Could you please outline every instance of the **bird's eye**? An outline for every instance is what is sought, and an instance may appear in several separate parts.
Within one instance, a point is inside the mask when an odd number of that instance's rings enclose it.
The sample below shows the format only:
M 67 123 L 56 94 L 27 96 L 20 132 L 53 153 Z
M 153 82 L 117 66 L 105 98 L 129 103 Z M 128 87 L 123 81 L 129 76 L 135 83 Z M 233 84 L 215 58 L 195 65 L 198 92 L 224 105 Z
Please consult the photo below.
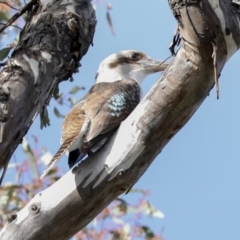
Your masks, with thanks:
M 141 59 L 141 55 L 137 53 L 132 53 L 130 56 L 131 60 L 136 61 L 140 60 Z

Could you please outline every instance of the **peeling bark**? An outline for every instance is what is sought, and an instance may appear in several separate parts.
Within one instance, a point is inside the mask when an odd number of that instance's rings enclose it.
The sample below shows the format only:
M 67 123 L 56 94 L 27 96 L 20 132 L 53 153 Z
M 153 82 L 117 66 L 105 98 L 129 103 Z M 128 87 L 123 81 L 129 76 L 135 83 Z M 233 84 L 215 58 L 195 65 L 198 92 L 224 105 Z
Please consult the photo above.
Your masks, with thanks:
M 95 13 L 90 0 L 75 0 L 50 1 L 44 0 L 30 9 L 29 10 L 26 24 L 20 35 L 19 42 L 11 57 L 0 74 L 0 167 L 3 171 L 0 181 L 1 182 L 12 154 L 22 140 L 37 115 L 43 111 L 51 98 L 53 91 L 61 81 L 71 79 L 73 73 L 77 72 L 80 65 L 79 62 L 86 53 L 92 41 L 96 24 Z
M 57 182 L 47 189 L 35 196 L 26 207 L 21 210 L 10 223 L 6 224 L 0 235 L 2 239 L 25 239 L 68 239 L 85 226 L 105 207 L 120 194 L 136 183 L 154 159 L 173 136 L 182 128 L 195 112 L 207 96 L 214 85 L 213 46 L 216 46 L 216 58 L 217 74 L 220 74 L 227 60 L 238 50 L 240 42 L 239 19 L 239 7 L 228 0 L 168 0 L 172 11 L 179 24 L 179 32 L 182 38 L 181 47 L 172 63 L 146 96 L 129 117 L 125 120 L 109 143 L 103 150 L 87 159 L 65 175 Z

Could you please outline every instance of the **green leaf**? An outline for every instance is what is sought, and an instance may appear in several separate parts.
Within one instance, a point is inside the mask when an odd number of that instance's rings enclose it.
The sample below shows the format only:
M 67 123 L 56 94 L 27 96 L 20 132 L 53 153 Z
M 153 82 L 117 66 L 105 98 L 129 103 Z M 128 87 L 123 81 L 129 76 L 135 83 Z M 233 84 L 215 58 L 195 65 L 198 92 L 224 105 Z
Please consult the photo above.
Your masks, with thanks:
M 153 232 L 149 227 L 145 226 L 140 226 L 141 228 L 144 232 L 147 239 L 150 239 L 154 237 L 155 236 Z
M 121 237 L 120 233 L 116 230 L 110 230 L 110 234 L 112 234 L 111 240 L 117 240 L 121 239 Z
M 50 120 L 49 118 L 47 108 L 46 110 L 45 106 L 40 114 L 40 128 L 43 129 L 43 127 L 51 126 L 50 125 Z
M 75 94 L 76 93 L 80 90 L 84 90 L 86 88 L 83 87 L 75 86 L 68 92 L 71 94 Z
M 57 169 L 50 169 L 48 173 L 47 172 L 47 176 L 55 175 L 57 173 Z
M 70 103 L 72 107 L 76 104 L 76 99 L 74 98 L 70 98 L 72 97 L 68 98 L 68 100 Z
M 127 202 L 124 200 L 120 198 L 115 199 L 117 200 L 121 203 L 118 205 L 119 210 L 124 213 L 126 214 L 128 206 L 127 207 Z
M 59 111 L 55 106 L 54 108 L 54 113 L 57 117 L 62 118 L 66 117 L 64 116 L 66 115 L 61 114 Z
M 8 185 L 12 183 L 8 183 L 7 182 L 7 185 L 0 187 L 0 214 L 1 216 L 0 223 L 1 226 L 3 219 L 7 217 L 7 215 L 11 213 L 12 214 L 16 211 L 20 210 L 21 207 L 22 209 L 22 200 L 21 200 L 19 192 L 22 191 L 23 187 L 23 185 Z
M 23 138 L 22 145 L 23 150 L 28 157 L 30 161 L 30 166 L 32 170 L 33 174 L 35 178 L 39 178 L 38 170 L 37 167 L 37 163 L 33 152 L 29 144 L 26 139 L 27 138 Z
M 0 61 L 2 61 L 7 57 L 9 53 L 12 48 L 10 47 L 6 47 L 8 48 L 4 48 L 0 50 Z
M 59 92 L 59 86 L 58 85 L 54 88 L 53 93 L 54 100 L 55 98 L 56 100 L 60 97 Z
M 115 35 L 115 33 L 111 18 L 109 11 L 107 11 L 106 16 L 108 24 L 108 25 L 112 34 Z
M 146 195 L 146 190 L 133 188 L 128 192 L 131 193 L 139 193 L 143 195 Z
M 8 21 L 9 19 L 5 13 L 1 11 L 0 12 L 0 21 L 5 20 L 3 21 Z
M 145 214 L 146 214 L 153 217 L 160 218 L 164 218 L 164 214 L 159 210 L 154 207 L 148 200 L 145 205 Z
M 56 99 L 58 103 L 58 104 L 63 105 L 64 102 L 63 97 L 63 93 L 59 93 L 61 94 L 58 94 L 58 98 Z

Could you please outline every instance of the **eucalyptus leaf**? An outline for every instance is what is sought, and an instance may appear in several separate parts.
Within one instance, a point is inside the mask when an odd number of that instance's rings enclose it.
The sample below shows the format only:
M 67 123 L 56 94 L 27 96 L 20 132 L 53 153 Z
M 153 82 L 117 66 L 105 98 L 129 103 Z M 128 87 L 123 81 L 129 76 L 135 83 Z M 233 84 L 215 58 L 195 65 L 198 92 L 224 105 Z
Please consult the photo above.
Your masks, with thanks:
M 35 178 L 39 178 L 38 170 L 37 167 L 37 163 L 34 153 L 31 148 L 28 142 L 27 141 L 27 140 L 24 136 L 23 140 L 22 145 L 23 150 L 28 157 L 30 161 L 30 166 L 32 170 L 32 172 Z
M 8 21 L 9 19 L 5 13 L 1 11 L 0 12 L 0 21 L 5 20 L 3 21 Z
M 58 85 L 54 88 L 53 93 L 54 100 L 55 98 L 56 100 L 60 97 L 59 90 L 59 86 Z
M 50 126 L 50 120 L 48 114 L 48 112 L 46 108 L 43 108 L 42 112 L 40 114 L 40 127 L 42 130 L 44 126 L 45 127 Z
M 117 198 L 117 199 L 120 203 L 118 206 L 119 210 L 124 213 L 126 214 L 128 206 L 127 202 L 121 198 Z
M 68 98 L 68 100 L 70 103 L 72 107 L 76 104 L 76 99 L 74 98 L 70 98 L 72 97 Z
M 54 114 L 59 118 L 64 118 L 65 116 L 59 112 L 59 111 L 55 106 L 54 108 Z
M 154 237 L 155 236 L 153 232 L 149 227 L 145 226 L 141 226 L 141 228 L 144 232 L 147 239 L 150 239 Z
M 80 90 L 84 90 L 86 88 L 83 87 L 75 86 L 68 92 L 71 94 L 75 94 L 76 93 Z
M 6 47 L 8 48 L 4 48 L 0 50 L 0 61 L 2 61 L 7 57 L 9 53 L 12 48 L 10 47 Z

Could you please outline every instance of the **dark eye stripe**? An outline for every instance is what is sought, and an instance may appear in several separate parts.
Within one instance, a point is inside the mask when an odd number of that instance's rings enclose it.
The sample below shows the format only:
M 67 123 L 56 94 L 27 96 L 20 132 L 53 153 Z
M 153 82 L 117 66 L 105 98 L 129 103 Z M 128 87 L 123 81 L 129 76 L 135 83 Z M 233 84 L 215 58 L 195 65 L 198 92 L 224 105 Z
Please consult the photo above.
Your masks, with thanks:
M 125 56 L 120 56 L 114 61 L 110 63 L 109 64 L 109 68 L 115 68 L 117 65 L 122 64 L 136 63 L 136 62 L 144 57 L 141 53 L 136 52 L 132 52 L 134 53 L 131 53 L 131 55 L 127 57 Z M 135 57 L 138 57 L 138 59 L 133 58 Z
M 132 53 L 130 56 L 130 58 L 131 60 L 136 61 L 140 60 L 143 56 L 138 53 Z

